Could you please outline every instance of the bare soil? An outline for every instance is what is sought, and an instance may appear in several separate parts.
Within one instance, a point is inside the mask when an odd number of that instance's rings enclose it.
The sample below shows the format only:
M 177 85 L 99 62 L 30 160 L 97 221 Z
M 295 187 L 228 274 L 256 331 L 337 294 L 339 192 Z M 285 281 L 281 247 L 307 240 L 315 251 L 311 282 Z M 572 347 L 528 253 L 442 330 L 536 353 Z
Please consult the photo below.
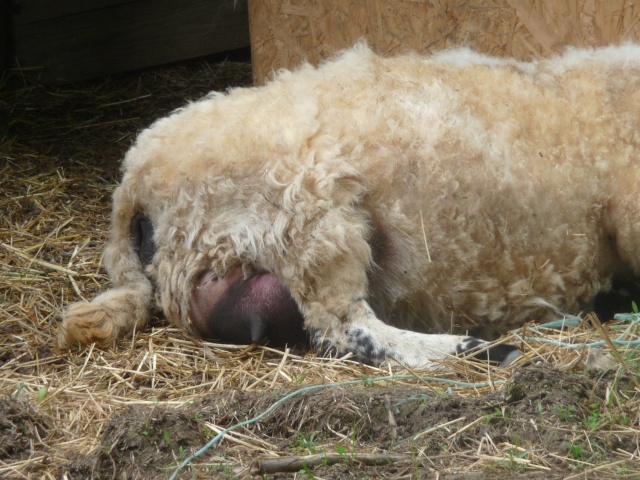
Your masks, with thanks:
M 589 416 L 608 400 L 613 373 L 594 375 L 564 372 L 546 364 L 519 367 L 500 390 L 478 396 L 434 395 L 414 387 L 333 387 L 294 397 L 248 429 L 269 447 L 262 456 L 272 457 L 272 448 L 281 456 L 299 456 L 307 454 L 342 453 L 345 460 L 335 465 L 316 467 L 311 475 L 319 478 L 431 478 L 435 472 L 444 471 L 439 478 L 510 478 L 526 473 L 526 477 L 564 478 L 584 469 L 583 463 L 607 462 L 614 450 L 635 451 L 639 437 L 618 435 L 611 429 L 588 428 Z M 226 428 L 256 416 L 290 391 L 249 392 L 234 389 L 220 391 L 179 407 L 133 405 L 113 414 L 100 435 L 100 446 L 90 455 L 70 455 L 63 468 L 70 478 L 162 478 L 167 478 L 187 455 L 203 446 L 214 435 L 207 423 Z M 0 459 L 24 459 L 33 455 L 30 444 L 56 426 L 54 416 L 37 413 L 29 404 L 6 397 L 0 401 Z M 207 451 L 181 472 L 180 478 L 233 478 L 250 476 L 260 452 L 224 441 Z M 381 466 L 361 465 L 351 457 L 361 451 L 402 454 L 406 459 Z M 633 392 L 633 384 L 623 375 L 615 379 L 620 395 Z M 493 462 L 470 469 L 466 456 L 495 458 Z M 274 473 L 265 478 L 289 478 L 283 473 Z M 618 470 L 621 475 L 629 464 L 621 463 Z M 539 469 L 527 469 L 530 464 L 537 464 Z

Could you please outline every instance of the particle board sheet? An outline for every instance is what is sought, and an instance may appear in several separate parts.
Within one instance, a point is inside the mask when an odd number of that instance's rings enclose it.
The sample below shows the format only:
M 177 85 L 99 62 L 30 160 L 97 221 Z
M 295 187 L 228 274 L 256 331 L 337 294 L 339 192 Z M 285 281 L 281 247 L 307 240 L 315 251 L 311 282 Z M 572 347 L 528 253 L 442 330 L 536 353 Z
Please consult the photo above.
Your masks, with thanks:
M 275 71 L 282 68 L 292 68 L 304 61 L 317 64 L 337 51 L 348 47 L 363 38 L 379 53 L 389 55 L 411 50 L 423 53 L 438 49 L 461 45 L 469 46 L 481 52 L 503 56 L 511 56 L 524 60 L 545 56 L 561 50 L 567 45 L 596 46 L 633 40 L 640 41 L 640 1 L 631 0 L 362 0 L 250 0 L 249 5 L 250 30 L 255 83 L 261 84 Z

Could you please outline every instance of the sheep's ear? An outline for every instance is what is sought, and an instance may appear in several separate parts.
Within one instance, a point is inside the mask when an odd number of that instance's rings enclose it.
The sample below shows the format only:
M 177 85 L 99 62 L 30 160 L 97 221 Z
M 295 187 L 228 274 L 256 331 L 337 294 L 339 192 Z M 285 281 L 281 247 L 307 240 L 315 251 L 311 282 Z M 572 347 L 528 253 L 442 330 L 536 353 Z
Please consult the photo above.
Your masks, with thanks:
M 153 239 L 154 230 L 150 219 L 143 214 L 139 212 L 132 217 L 130 225 L 130 234 L 133 247 L 143 267 L 145 267 L 150 264 L 156 251 L 156 246 Z

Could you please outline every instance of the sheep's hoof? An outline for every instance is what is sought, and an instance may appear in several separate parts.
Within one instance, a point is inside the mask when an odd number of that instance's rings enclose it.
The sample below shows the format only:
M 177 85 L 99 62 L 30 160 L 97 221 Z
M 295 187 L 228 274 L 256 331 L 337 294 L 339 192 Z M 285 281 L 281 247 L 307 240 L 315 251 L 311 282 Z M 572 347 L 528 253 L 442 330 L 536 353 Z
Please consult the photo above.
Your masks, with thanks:
M 513 350 L 505 356 L 503 361 L 500 364 L 501 367 L 506 367 L 513 363 L 514 362 L 523 355 L 521 351 L 515 347 L 511 346 Z
M 64 316 L 63 323 L 58 334 L 58 344 L 60 348 L 69 348 L 78 345 L 88 345 L 94 343 L 101 348 L 107 348 L 114 344 L 117 337 L 113 322 L 110 321 L 110 315 L 105 311 L 103 307 L 90 303 L 78 303 L 69 307 Z
M 490 363 L 501 367 L 505 367 L 515 362 L 518 358 L 522 356 L 522 352 L 515 346 L 507 344 L 491 344 L 483 340 L 471 338 L 458 346 L 456 355 L 463 357 L 470 357 L 477 360 Z

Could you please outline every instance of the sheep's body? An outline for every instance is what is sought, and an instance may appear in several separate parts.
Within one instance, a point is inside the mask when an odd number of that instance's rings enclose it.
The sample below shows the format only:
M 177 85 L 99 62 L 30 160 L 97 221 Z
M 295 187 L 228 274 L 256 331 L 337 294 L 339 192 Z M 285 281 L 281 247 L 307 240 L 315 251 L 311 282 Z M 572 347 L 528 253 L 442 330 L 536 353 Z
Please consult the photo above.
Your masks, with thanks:
M 453 50 L 427 58 L 409 55 L 384 60 L 360 44 L 316 70 L 308 65 L 295 72 L 284 72 L 264 87 L 212 95 L 164 118 L 142 133 L 125 158 L 123 184 L 115 191 L 112 238 L 105 251 L 105 264 L 116 288 L 88 304 L 72 306 L 65 319 L 62 341 L 111 343 L 121 333 L 146 322 L 153 290 L 130 245 L 129 223 L 134 214 L 142 211 L 154 224 L 157 252 L 147 274 L 157 286 L 157 300 L 169 319 L 189 331 L 188 299 L 198 274 L 211 267 L 220 275 L 239 264 L 247 271 L 258 268 L 272 272 L 291 292 L 315 337 L 314 343 L 356 353 L 375 364 L 389 356 L 414 365 L 460 349 L 466 338 L 449 335 L 421 335 L 388 326 L 441 333 L 452 328 L 504 331 L 532 319 L 546 320 L 574 310 L 610 284 L 613 275 L 640 275 L 640 47 L 632 45 L 595 50 L 571 50 L 557 58 L 528 64 L 482 56 L 467 50 Z

